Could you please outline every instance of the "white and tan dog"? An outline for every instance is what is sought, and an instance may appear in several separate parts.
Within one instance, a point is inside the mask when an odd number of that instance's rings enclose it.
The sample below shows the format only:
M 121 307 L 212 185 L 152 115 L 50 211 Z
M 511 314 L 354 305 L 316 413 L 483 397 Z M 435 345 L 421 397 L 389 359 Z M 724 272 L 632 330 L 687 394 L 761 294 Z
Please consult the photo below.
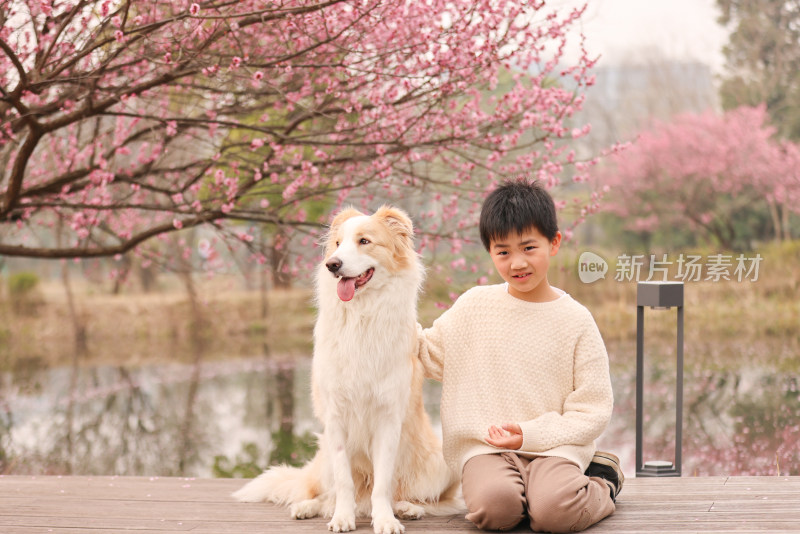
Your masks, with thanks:
M 416 305 L 424 271 L 413 245 L 413 226 L 406 213 L 386 205 L 369 217 L 353 209 L 342 210 L 333 220 L 328 236 L 324 259 L 317 274 L 316 292 L 318 316 L 314 331 L 314 353 L 312 371 L 312 395 L 315 414 L 324 425 L 316 457 L 303 468 L 280 467 L 269 469 L 233 495 L 244 502 L 268 501 L 291 505 L 291 516 L 298 519 L 323 515 L 331 518 L 327 529 L 337 532 L 354 531 L 356 516 L 370 512 L 375 533 L 396 534 L 405 530 L 394 514 L 405 519 L 419 519 L 425 511 L 451 513 L 460 508 L 456 495 L 460 478 L 445 465 L 440 444 L 425 413 L 422 396 L 423 372 L 416 356 Z

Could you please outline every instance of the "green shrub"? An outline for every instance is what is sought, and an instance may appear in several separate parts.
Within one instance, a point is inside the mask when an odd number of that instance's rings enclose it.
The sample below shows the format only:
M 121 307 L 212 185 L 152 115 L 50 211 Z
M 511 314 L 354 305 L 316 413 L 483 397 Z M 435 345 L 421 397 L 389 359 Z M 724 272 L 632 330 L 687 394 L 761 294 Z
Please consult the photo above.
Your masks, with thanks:
M 10 275 L 8 279 L 8 284 L 9 294 L 12 299 L 25 298 L 30 295 L 37 287 L 39 283 L 39 277 L 35 273 L 29 272 L 21 272 Z
M 40 280 L 37 274 L 30 272 L 21 272 L 13 274 L 8 277 L 8 286 L 9 300 L 14 311 L 21 314 L 30 314 L 35 313 L 36 309 L 40 303 L 37 292 Z

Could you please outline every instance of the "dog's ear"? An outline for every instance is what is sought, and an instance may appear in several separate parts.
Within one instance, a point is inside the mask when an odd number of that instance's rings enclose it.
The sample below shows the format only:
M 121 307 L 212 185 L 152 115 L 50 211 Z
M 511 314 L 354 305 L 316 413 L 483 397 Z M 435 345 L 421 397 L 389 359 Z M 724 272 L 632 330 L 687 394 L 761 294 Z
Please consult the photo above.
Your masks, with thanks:
M 395 234 L 411 239 L 413 238 L 414 231 L 412 222 L 408 215 L 402 210 L 393 206 L 383 205 L 374 214 L 375 217 L 382 220 Z
M 408 268 L 413 264 L 417 254 L 414 249 L 413 237 L 414 233 L 413 223 L 408 215 L 402 210 L 392 206 L 384 205 L 375 212 L 374 217 L 378 219 L 396 238 L 391 241 L 391 248 L 394 259 L 394 264 L 399 268 Z

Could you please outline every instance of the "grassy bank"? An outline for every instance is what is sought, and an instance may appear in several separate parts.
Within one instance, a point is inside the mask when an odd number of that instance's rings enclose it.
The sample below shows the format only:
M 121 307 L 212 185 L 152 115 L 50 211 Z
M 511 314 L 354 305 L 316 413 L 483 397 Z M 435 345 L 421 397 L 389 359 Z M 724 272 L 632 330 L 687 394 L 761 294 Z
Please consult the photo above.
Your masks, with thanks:
M 302 289 L 270 292 L 265 309 L 260 292 L 235 290 L 228 281 L 218 279 L 197 286 L 197 299 L 195 303 L 178 287 L 160 293 L 109 295 L 79 284 L 74 290 L 78 321 L 85 332 L 86 348 L 80 359 L 86 363 L 128 364 L 158 360 L 191 361 L 199 351 L 206 357 L 247 356 L 268 353 L 283 357 L 299 354 L 310 354 L 314 311 L 309 291 Z M 21 313 L 6 301 L 0 308 L 0 360 L 5 369 L 21 361 L 36 362 L 41 365 L 57 365 L 71 362 L 76 352 L 76 329 L 64 288 L 55 282 L 41 286 L 34 303 Z
M 166 359 L 191 360 L 199 350 L 207 357 L 243 356 L 269 353 L 284 356 L 310 354 L 314 312 L 311 291 L 306 287 L 268 293 L 265 309 L 260 292 L 240 290 L 237 281 L 221 277 L 197 282 L 195 304 L 179 283 L 167 284 L 161 293 L 108 295 L 95 285 L 74 283 L 75 314 L 71 314 L 64 286 L 57 282 L 42 283 L 24 306 L 13 303 L 7 289 L 0 297 L 0 364 L 5 370 L 24 363 L 40 365 L 57 365 L 72 361 L 75 353 L 75 316 L 85 333 L 86 349 L 81 360 L 94 363 L 131 363 Z M 685 296 L 687 364 L 708 368 L 767 363 L 788 370 L 800 369 L 800 243 L 791 243 L 780 246 L 767 245 L 758 251 L 763 258 L 757 281 L 703 281 L 686 283 Z M 633 359 L 635 335 L 635 282 L 614 280 L 614 270 L 608 272 L 605 279 L 584 285 L 577 276 L 578 251 L 563 248 L 550 272 L 551 283 L 566 290 L 591 310 L 608 344 L 613 364 L 628 365 Z M 449 284 L 447 271 L 430 271 L 420 305 L 420 321 L 427 326 L 443 311 L 438 304 L 447 303 L 454 288 Z M 674 313 L 647 311 L 647 341 L 669 345 L 674 338 Z M 616 254 L 598 252 L 602 257 L 611 258 Z

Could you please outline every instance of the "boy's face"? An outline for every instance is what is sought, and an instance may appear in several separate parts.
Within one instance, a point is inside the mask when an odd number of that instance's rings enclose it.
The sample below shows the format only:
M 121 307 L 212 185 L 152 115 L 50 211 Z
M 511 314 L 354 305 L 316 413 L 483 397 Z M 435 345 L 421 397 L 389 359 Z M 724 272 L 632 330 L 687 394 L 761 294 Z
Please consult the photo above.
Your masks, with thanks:
M 533 302 L 545 302 L 556 298 L 556 294 L 551 288 L 547 279 L 547 272 L 551 257 L 556 254 L 560 246 L 561 236 L 560 231 L 551 242 L 534 227 L 519 234 L 515 233 L 505 237 L 491 241 L 489 252 L 496 269 L 500 275 L 509 285 L 509 294 L 520 299 Z

